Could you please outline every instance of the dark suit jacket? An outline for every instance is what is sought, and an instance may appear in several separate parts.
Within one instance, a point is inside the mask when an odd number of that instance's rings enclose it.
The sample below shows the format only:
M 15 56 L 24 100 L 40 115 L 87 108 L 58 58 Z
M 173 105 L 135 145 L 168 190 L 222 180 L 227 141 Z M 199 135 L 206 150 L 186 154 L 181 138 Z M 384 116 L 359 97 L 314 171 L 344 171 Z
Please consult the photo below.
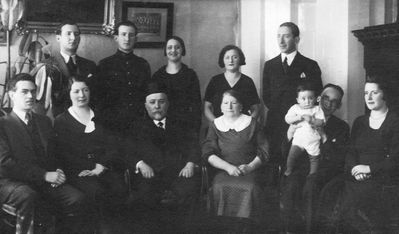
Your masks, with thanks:
M 71 74 L 60 52 L 56 52 L 49 58 L 43 61 L 46 67 L 47 74 L 52 78 L 52 91 L 53 111 L 54 117 L 66 110 L 70 106 L 69 101 L 68 84 Z M 90 75 L 94 75 L 96 70 L 96 64 L 92 61 L 76 55 L 76 59 L 77 73 L 85 77 Z M 94 77 L 91 78 L 94 79 Z
M 58 164 L 55 159 L 53 154 L 54 150 L 54 145 L 53 141 L 54 137 L 53 131 L 50 119 L 47 117 L 39 115 L 33 113 L 33 120 L 35 122 L 40 138 L 42 144 L 44 148 L 44 155 L 36 155 L 35 152 L 33 142 L 25 125 L 13 111 L 0 119 L 0 187 L 5 180 L 10 179 L 30 184 L 39 185 L 43 184 L 45 182 L 44 178 L 46 171 L 54 171 L 57 167 Z
M 310 59 L 297 52 L 297 54 L 289 67 L 288 74 L 285 74 L 283 68 L 281 58 L 281 54 L 265 63 L 263 74 L 263 100 L 265 105 L 269 108 L 266 125 L 267 133 L 270 137 L 270 141 L 272 153 L 276 153 L 276 147 L 280 147 L 284 135 L 288 127 L 284 120 L 284 117 L 290 107 L 296 103 L 297 92 L 296 91 L 297 86 L 303 81 L 311 81 L 320 92 L 322 88 L 321 71 L 316 61 Z M 301 78 L 302 72 L 307 78 Z
M 149 118 L 142 120 L 135 129 L 136 129 L 134 138 L 129 139 L 127 145 L 127 153 L 129 164 L 133 169 L 140 160 L 142 160 L 157 172 L 161 171 L 164 168 L 174 166 L 183 168 L 187 162 L 191 162 L 198 163 L 200 156 L 200 152 L 199 143 L 196 132 L 192 129 L 182 129 L 179 124 L 171 119 L 167 118 L 165 131 L 161 129 L 154 124 L 153 120 Z

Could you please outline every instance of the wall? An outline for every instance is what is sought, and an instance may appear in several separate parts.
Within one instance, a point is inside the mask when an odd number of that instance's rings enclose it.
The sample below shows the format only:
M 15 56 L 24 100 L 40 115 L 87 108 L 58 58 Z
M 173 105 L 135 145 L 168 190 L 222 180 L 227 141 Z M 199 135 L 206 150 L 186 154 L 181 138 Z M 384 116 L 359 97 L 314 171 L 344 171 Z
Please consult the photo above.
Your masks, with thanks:
M 200 86 L 203 95 L 206 86 L 212 76 L 221 72 L 221 69 L 217 66 L 218 54 L 222 47 L 228 44 L 235 44 L 237 36 L 236 30 L 238 19 L 237 0 L 167 0 L 174 3 L 174 20 L 173 33 L 183 38 L 186 44 L 187 52 L 183 62 L 194 69 L 197 73 L 200 80 Z M 82 35 L 80 45 L 78 50 L 78 54 L 96 62 L 114 53 L 117 48 L 112 38 L 104 36 L 94 35 Z M 145 58 L 150 64 L 153 73 L 166 62 L 162 49 L 135 49 L 136 54 Z M 17 58 L 18 47 L 21 37 L 14 35 L 11 49 L 12 62 Z M 55 35 L 49 34 L 42 34 L 52 45 L 52 50 L 55 51 L 59 50 L 58 44 L 55 39 Z M 0 47 L 0 61 L 5 61 L 7 57 L 7 52 L 6 47 Z M 0 82 L 5 79 L 5 65 L 0 65 Z M 147 2 L 158 2 L 161 0 L 152 0 Z

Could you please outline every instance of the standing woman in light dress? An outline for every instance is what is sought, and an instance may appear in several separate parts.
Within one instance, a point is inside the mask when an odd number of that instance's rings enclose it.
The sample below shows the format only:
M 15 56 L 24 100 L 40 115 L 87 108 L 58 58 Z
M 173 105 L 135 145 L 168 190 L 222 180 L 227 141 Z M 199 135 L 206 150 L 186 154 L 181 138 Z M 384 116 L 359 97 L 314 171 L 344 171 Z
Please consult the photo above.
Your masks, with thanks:
M 156 72 L 154 74 L 152 78 L 156 80 L 156 82 L 164 84 L 167 89 L 170 105 L 168 113 L 169 117 L 176 119 L 185 127 L 195 129 L 198 133 L 201 123 L 201 98 L 198 78 L 195 71 L 182 62 L 182 58 L 186 55 L 186 50 L 184 42 L 180 37 L 173 36 L 166 40 L 164 50 L 164 54 L 167 58 L 167 65 L 163 66 Z
M 252 79 L 244 74 L 240 73 L 240 67 L 246 64 L 244 55 L 241 49 L 234 45 L 228 45 L 223 48 L 219 54 L 219 58 L 218 63 L 220 67 L 225 69 L 225 72 L 212 77 L 206 89 L 204 101 L 204 114 L 208 121 L 211 122 L 216 118 L 222 115 L 220 107 L 224 92 L 231 89 L 235 90 L 241 93 L 242 97 L 243 107 L 242 113 L 251 116 L 256 119 L 259 113 L 259 106 L 260 100 L 256 88 Z

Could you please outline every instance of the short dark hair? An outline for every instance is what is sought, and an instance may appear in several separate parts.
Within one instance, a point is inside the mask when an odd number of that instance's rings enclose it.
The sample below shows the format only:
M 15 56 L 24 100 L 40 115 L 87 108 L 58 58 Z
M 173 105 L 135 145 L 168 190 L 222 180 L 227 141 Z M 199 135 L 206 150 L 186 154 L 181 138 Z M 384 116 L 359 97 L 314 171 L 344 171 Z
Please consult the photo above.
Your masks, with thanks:
M 68 91 L 72 90 L 71 89 L 72 84 L 76 82 L 82 82 L 86 84 L 89 88 L 90 91 L 93 84 L 93 78 L 89 78 L 79 74 L 77 74 L 75 75 L 70 77 L 70 78 L 68 82 Z
M 240 62 L 239 65 L 245 65 L 246 63 L 244 54 L 240 48 L 234 45 L 227 45 L 221 50 L 219 54 L 219 58 L 218 63 L 219 67 L 223 68 L 225 67 L 224 62 L 224 56 L 227 51 L 232 50 L 236 50 L 238 53 Z
M 298 96 L 299 91 L 300 92 L 307 91 L 312 91 L 316 97 L 317 95 L 318 97 L 318 90 L 313 82 L 305 81 L 302 82 L 298 85 L 296 91 Z
M 391 88 L 389 82 L 387 81 L 389 78 L 388 76 L 380 75 L 368 75 L 366 78 L 366 82 L 364 83 L 373 83 L 377 84 L 379 89 L 382 90 L 383 94 L 383 101 L 384 99 L 387 103 L 387 106 L 391 100 L 392 95 L 391 90 Z
M 240 103 L 243 106 L 244 105 L 243 100 L 242 94 L 238 91 L 236 90 L 231 89 L 224 91 L 222 97 L 224 97 L 225 95 L 229 95 L 235 98 L 239 104 Z
M 69 20 L 65 20 L 63 21 L 57 26 L 56 31 L 56 35 L 61 35 L 62 29 L 63 26 L 68 25 L 73 25 L 77 26 L 78 29 L 80 34 L 80 29 L 78 25 L 75 21 Z
M 34 77 L 27 73 L 18 73 L 14 78 L 9 81 L 8 86 L 8 90 L 10 91 L 14 91 L 16 90 L 16 86 L 19 81 L 29 81 L 33 83 L 36 86 Z
M 336 90 L 340 93 L 341 99 L 342 99 L 344 95 L 344 91 L 340 86 L 333 84 L 329 83 L 327 84 L 323 87 L 322 92 L 328 88 L 332 88 Z
M 186 50 L 185 45 L 183 39 L 177 36 L 173 36 L 169 37 L 165 42 L 164 45 L 164 54 L 166 57 L 166 49 L 168 41 L 173 39 L 174 40 L 178 41 L 180 44 L 182 48 L 182 56 L 185 56 L 186 54 Z
M 125 26 L 134 28 L 135 34 L 136 36 L 138 32 L 138 28 L 137 27 L 132 21 L 126 20 L 127 21 L 122 21 L 116 24 L 114 28 L 114 33 L 112 34 L 117 35 L 118 35 L 119 31 L 119 27 L 121 26 Z
M 285 22 L 281 24 L 280 27 L 286 27 L 290 28 L 291 32 L 292 33 L 294 37 L 299 37 L 300 33 L 300 31 L 298 27 L 295 23 L 291 22 Z

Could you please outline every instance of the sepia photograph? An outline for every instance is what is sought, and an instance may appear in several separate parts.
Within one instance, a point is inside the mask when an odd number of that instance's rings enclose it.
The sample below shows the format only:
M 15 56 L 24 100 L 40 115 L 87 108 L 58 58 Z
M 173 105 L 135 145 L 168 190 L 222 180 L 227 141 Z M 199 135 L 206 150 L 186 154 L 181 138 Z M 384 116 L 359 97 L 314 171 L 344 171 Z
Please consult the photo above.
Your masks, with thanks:
M 0 0 L 0 234 L 398 234 L 399 229 L 399 0 L 41 0 Z

